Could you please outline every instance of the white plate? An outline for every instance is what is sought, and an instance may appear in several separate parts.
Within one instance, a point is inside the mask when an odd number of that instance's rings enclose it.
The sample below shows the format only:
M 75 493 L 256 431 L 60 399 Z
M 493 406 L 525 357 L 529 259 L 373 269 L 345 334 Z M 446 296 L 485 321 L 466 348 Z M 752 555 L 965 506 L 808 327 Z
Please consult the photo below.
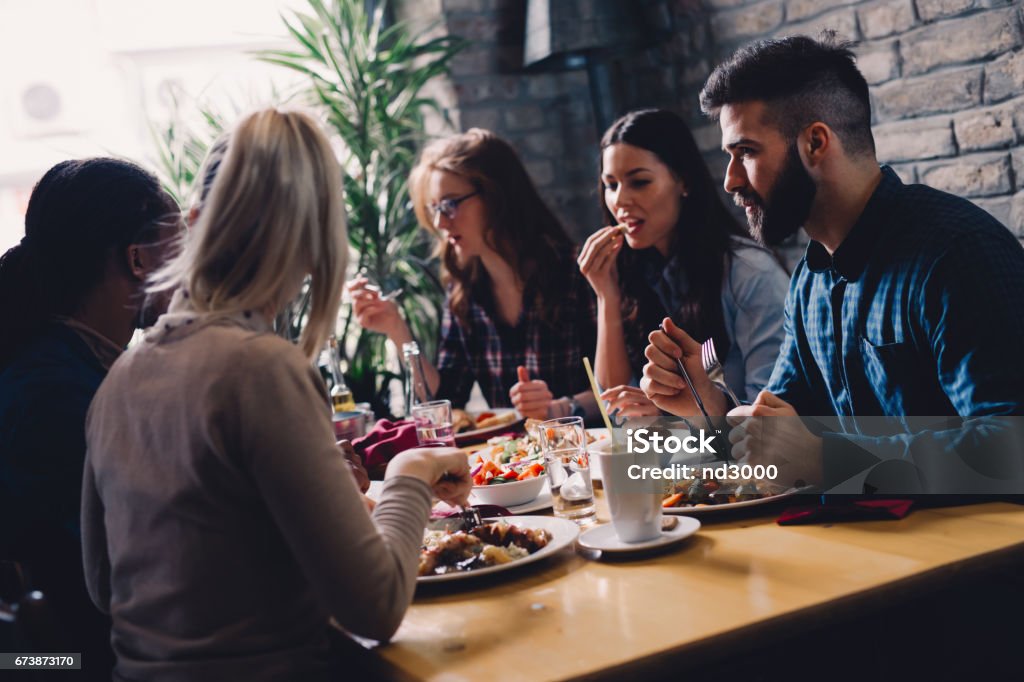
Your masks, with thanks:
M 573 521 L 556 517 L 534 516 L 509 516 L 485 519 L 486 522 L 501 521 L 523 528 L 547 530 L 553 536 L 546 546 L 535 553 L 508 563 L 466 571 L 455 572 L 439 575 L 421 576 L 417 578 L 417 583 L 433 583 L 468 579 L 516 568 L 546 558 L 571 545 L 579 536 L 579 528 Z
M 624 542 L 618 538 L 611 523 L 599 525 L 584 532 L 578 539 L 578 545 L 586 549 L 615 553 L 623 553 L 643 551 L 659 548 L 679 542 L 697 532 L 701 525 L 699 520 L 688 517 L 682 517 L 675 528 L 662 531 L 660 536 L 654 539 L 642 542 L 628 543 Z
M 763 505 L 775 502 L 795 495 L 804 492 L 804 489 L 791 489 L 777 495 L 732 503 L 712 504 L 703 506 L 669 507 L 663 508 L 663 514 L 680 515 L 703 515 Z
M 508 508 L 514 514 L 525 514 L 551 508 L 553 502 L 549 484 L 545 481 L 541 491 L 535 499 L 527 503 Z M 369 489 L 365 495 L 375 501 L 379 501 L 383 486 L 383 481 L 371 481 Z M 476 499 L 471 492 L 470 499 L 471 503 L 475 505 L 483 503 Z
M 516 419 L 510 422 L 501 425 L 461 432 L 455 434 L 456 445 L 461 446 L 485 440 L 490 437 L 517 430 L 522 425 L 524 418 L 511 408 L 497 408 L 490 410 L 484 410 L 484 412 L 493 412 L 497 417 L 511 413 L 516 413 Z M 469 414 L 475 419 L 475 415 L 481 414 L 483 412 L 477 412 Z

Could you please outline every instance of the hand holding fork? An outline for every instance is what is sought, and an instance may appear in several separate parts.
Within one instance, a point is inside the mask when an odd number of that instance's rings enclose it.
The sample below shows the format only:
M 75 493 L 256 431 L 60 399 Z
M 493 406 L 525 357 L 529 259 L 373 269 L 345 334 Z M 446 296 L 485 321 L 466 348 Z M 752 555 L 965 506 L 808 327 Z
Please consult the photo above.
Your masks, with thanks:
M 714 384 L 704 367 L 701 345 L 672 322 L 670 318 L 664 319 L 661 329 L 651 332 L 645 354 L 649 362 L 644 366 L 641 389 L 661 410 L 680 416 L 723 416 L 727 409 L 725 394 Z
M 397 343 L 404 340 L 411 335 L 395 301 L 403 291 L 402 287 L 382 295 L 381 286 L 369 278 L 365 270 L 360 270 L 356 278 L 346 283 L 345 289 L 351 299 L 357 323 L 365 329 L 385 334 Z
M 733 403 L 733 407 L 737 407 L 742 404 L 740 400 L 725 381 L 724 369 L 718 358 L 713 338 L 708 338 L 701 346 L 701 351 L 702 365 L 712 384 L 725 393 Z

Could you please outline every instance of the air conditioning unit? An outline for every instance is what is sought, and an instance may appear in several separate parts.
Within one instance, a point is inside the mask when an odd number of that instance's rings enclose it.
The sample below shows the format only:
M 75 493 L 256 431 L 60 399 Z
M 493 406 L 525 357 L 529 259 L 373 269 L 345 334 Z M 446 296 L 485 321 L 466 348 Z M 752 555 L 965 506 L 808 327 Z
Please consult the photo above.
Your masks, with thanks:
M 19 74 L 7 91 L 9 116 L 12 134 L 17 139 L 34 138 L 55 135 L 75 134 L 82 131 L 86 112 L 85 101 L 87 95 L 84 88 L 65 76 L 39 73 L 35 74 Z

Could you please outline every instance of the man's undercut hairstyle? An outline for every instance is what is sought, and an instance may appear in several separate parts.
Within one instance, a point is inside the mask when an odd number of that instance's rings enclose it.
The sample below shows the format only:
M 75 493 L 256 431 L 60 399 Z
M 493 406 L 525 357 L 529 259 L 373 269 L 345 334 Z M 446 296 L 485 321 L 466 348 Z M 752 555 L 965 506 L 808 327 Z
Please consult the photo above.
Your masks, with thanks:
M 701 109 L 707 115 L 716 119 L 724 105 L 756 101 L 765 101 L 769 123 L 776 126 L 790 142 L 807 126 L 819 120 L 835 130 L 847 152 L 852 155 L 874 153 L 868 85 L 856 66 L 852 43 L 837 41 L 834 31 L 823 31 L 818 40 L 805 36 L 798 36 L 758 41 L 742 48 L 712 72 L 700 94 Z

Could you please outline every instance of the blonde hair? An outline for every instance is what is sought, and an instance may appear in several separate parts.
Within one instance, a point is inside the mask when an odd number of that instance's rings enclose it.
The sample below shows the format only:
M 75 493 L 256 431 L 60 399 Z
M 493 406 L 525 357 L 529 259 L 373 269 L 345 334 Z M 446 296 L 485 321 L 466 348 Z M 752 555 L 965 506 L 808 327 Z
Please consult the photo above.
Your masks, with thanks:
M 311 275 L 311 301 L 307 321 L 298 345 L 311 360 L 321 348 L 335 325 L 347 259 L 347 241 L 340 166 L 321 127 L 306 113 L 270 108 L 245 116 L 232 131 L 227 150 L 196 223 L 179 256 L 155 276 L 151 289 L 157 291 L 185 285 L 195 308 L 200 312 L 229 313 L 250 310 L 276 315 L 297 295 L 306 274 Z

